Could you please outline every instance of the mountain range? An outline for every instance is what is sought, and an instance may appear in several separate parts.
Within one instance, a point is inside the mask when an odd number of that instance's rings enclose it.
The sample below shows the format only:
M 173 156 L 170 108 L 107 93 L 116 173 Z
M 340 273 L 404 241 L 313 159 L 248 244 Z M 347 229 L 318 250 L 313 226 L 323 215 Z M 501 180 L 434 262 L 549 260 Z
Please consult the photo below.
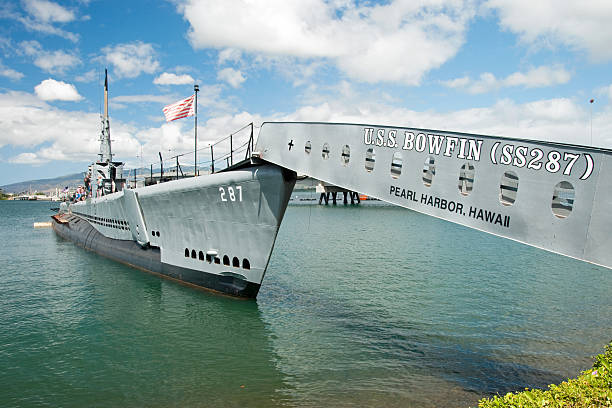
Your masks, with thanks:
M 0 188 L 4 193 L 14 193 L 12 194 L 35 192 L 54 192 L 57 187 L 62 190 L 67 186 L 73 188 L 83 183 L 83 180 L 85 173 L 76 173 L 49 179 L 44 179 L 32 180 L 14 183 L 2 186 Z

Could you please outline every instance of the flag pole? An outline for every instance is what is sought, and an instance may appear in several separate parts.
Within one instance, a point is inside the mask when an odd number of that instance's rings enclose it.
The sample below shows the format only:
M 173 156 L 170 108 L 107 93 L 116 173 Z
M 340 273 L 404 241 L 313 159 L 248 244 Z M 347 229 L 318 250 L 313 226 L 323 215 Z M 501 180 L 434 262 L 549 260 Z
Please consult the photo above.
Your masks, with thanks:
M 194 137 L 194 177 L 198 175 L 197 162 L 197 94 L 199 90 L 199 85 L 195 83 L 194 87 L 195 95 L 195 116 Z

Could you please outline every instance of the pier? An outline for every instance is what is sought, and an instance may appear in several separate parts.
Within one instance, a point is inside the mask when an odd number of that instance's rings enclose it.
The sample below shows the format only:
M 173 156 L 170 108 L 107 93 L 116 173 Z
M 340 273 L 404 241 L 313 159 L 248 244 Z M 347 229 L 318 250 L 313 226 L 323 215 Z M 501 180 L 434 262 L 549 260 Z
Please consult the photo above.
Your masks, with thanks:
M 319 202 L 319 206 L 324 202 L 325 206 L 329 204 L 330 196 L 331 196 L 333 206 L 337 204 L 338 193 L 343 193 L 343 204 L 346 205 L 348 204 L 348 199 L 350 196 L 350 204 L 352 205 L 360 203 L 359 195 L 357 192 L 346 189 L 320 181 L 315 188 L 316 193 L 320 193 Z

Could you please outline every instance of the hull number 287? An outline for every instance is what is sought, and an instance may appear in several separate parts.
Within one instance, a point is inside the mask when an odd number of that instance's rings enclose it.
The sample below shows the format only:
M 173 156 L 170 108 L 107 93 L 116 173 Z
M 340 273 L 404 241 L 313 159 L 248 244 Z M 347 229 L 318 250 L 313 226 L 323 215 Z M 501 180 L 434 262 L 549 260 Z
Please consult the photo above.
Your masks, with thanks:
M 219 187 L 220 197 L 221 197 L 221 201 L 225 202 L 230 201 L 234 202 L 235 201 L 242 201 L 242 186 L 238 185 L 233 187 L 231 186 L 223 187 Z

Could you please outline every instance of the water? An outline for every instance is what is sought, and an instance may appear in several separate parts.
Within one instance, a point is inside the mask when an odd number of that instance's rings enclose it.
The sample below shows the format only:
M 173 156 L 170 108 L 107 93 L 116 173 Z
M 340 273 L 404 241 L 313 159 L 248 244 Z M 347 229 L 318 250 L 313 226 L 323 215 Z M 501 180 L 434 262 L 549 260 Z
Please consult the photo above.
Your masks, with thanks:
M 396 207 L 372 205 L 351 208 L 293 204 L 288 208 L 258 301 L 242 301 L 203 292 L 109 261 L 59 238 L 49 229 L 33 230 L 32 222 L 48 220 L 50 203 L 0 202 L 0 384 L 0 407 L 61 406 L 233 407 L 256 406 L 319 407 L 323 406 L 458 407 L 474 406 L 480 397 L 528 387 L 544 387 L 590 367 L 592 359 L 612 337 L 612 271 L 524 246 Z

